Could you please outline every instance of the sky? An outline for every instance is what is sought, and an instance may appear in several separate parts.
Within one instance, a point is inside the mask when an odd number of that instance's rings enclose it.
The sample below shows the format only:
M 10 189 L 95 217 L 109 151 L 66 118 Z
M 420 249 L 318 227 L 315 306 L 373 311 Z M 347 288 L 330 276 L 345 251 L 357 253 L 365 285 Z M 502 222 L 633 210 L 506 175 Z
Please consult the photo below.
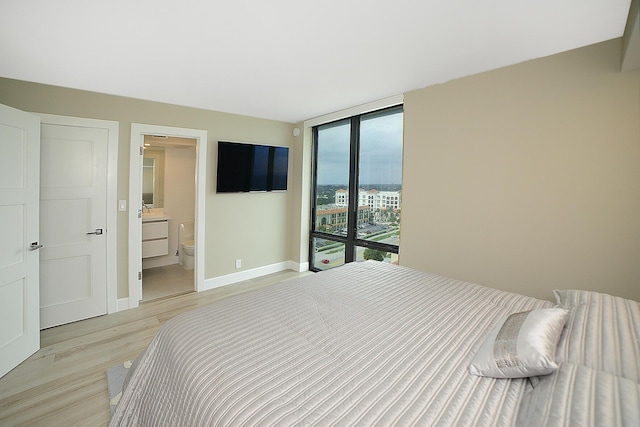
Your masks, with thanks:
M 395 114 L 374 115 L 361 121 L 360 138 L 361 144 L 359 185 L 384 184 L 402 184 L 402 147 L 403 115 L 401 111 Z M 348 181 L 349 159 L 349 136 L 350 132 L 349 119 L 336 125 L 320 127 L 318 134 L 318 185 L 347 185 Z

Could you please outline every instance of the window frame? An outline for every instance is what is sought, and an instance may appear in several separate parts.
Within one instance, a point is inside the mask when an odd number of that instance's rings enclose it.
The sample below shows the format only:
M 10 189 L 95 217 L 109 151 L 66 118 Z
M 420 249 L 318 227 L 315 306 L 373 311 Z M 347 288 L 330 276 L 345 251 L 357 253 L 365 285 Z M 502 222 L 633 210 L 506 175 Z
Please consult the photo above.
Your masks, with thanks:
M 399 244 L 395 245 L 357 238 L 358 227 L 359 183 L 360 149 L 360 124 L 363 117 L 384 113 L 393 114 L 399 111 L 404 114 L 403 104 L 395 105 L 316 125 L 312 126 L 312 151 L 311 160 L 312 164 L 310 224 L 309 235 L 309 270 L 317 272 L 322 270 L 315 267 L 315 262 L 316 253 L 313 239 L 322 239 L 345 244 L 344 264 L 356 261 L 357 247 L 367 248 L 395 254 L 399 254 Z M 317 222 L 317 187 L 318 131 L 320 127 L 349 121 L 350 126 L 348 202 L 347 211 L 347 236 L 333 234 L 316 230 Z

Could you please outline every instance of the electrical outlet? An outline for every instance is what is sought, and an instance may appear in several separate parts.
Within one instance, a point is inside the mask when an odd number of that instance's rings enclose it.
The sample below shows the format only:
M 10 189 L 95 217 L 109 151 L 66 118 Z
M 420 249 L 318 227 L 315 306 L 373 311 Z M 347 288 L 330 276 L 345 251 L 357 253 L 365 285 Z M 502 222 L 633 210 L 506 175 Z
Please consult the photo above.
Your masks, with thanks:
M 235 262 L 235 267 L 236 269 L 240 269 L 241 267 L 241 259 L 236 259 Z

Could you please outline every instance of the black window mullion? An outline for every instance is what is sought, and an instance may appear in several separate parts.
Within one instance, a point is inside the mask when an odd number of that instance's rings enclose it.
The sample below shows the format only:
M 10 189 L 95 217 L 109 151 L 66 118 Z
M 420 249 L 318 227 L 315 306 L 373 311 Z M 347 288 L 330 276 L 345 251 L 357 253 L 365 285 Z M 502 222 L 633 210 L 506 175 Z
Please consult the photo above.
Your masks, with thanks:
M 317 201 L 316 199 L 317 195 L 317 169 L 318 147 L 317 141 L 318 137 L 318 126 L 312 128 L 312 135 L 313 140 L 312 149 L 312 175 L 311 198 L 311 230 L 313 233 L 316 229 L 316 223 L 317 215 L 316 217 Z
M 358 170 L 359 152 L 358 148 L 360 127 L 359 124 L 359 116 L 351 117 L 350 150 L 349 192 L 348 215 L 347 244 L 345 250 L 345 262 L 353 262 L 355 259 L 355 248 L 354 243 L 357 237 L 358 193 L 358 178 L 359 174 Z
M 374 249 L 386 252 L 395 253 L 399 253 L 398 246 L 389 244 L 376 242 L 367 240 L 356 239 L 354 243 L 357 246 L 361 247 Z
M 311 219 L 310 223 L 311 225 L 309 236 L 309 260 L 312 267 L 315 255 L 314 239 L 316 231 L 317 207 L 317 169 L 318 147 L 317 141 L 318 139 L 318 126 L 312 128 L 312 142 L 313 140 L 312 149 L 312 179 L 310 207 Z

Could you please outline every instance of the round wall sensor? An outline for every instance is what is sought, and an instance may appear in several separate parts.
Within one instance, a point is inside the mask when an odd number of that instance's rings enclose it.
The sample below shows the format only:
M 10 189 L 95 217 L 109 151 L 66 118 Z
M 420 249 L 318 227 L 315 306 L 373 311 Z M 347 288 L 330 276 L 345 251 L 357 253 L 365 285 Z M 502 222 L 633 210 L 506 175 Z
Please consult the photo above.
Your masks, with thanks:
M 300 135 L 300 129 L 296 127 L 296 128 L 293 129 L 293 136 L 296 137 Z

